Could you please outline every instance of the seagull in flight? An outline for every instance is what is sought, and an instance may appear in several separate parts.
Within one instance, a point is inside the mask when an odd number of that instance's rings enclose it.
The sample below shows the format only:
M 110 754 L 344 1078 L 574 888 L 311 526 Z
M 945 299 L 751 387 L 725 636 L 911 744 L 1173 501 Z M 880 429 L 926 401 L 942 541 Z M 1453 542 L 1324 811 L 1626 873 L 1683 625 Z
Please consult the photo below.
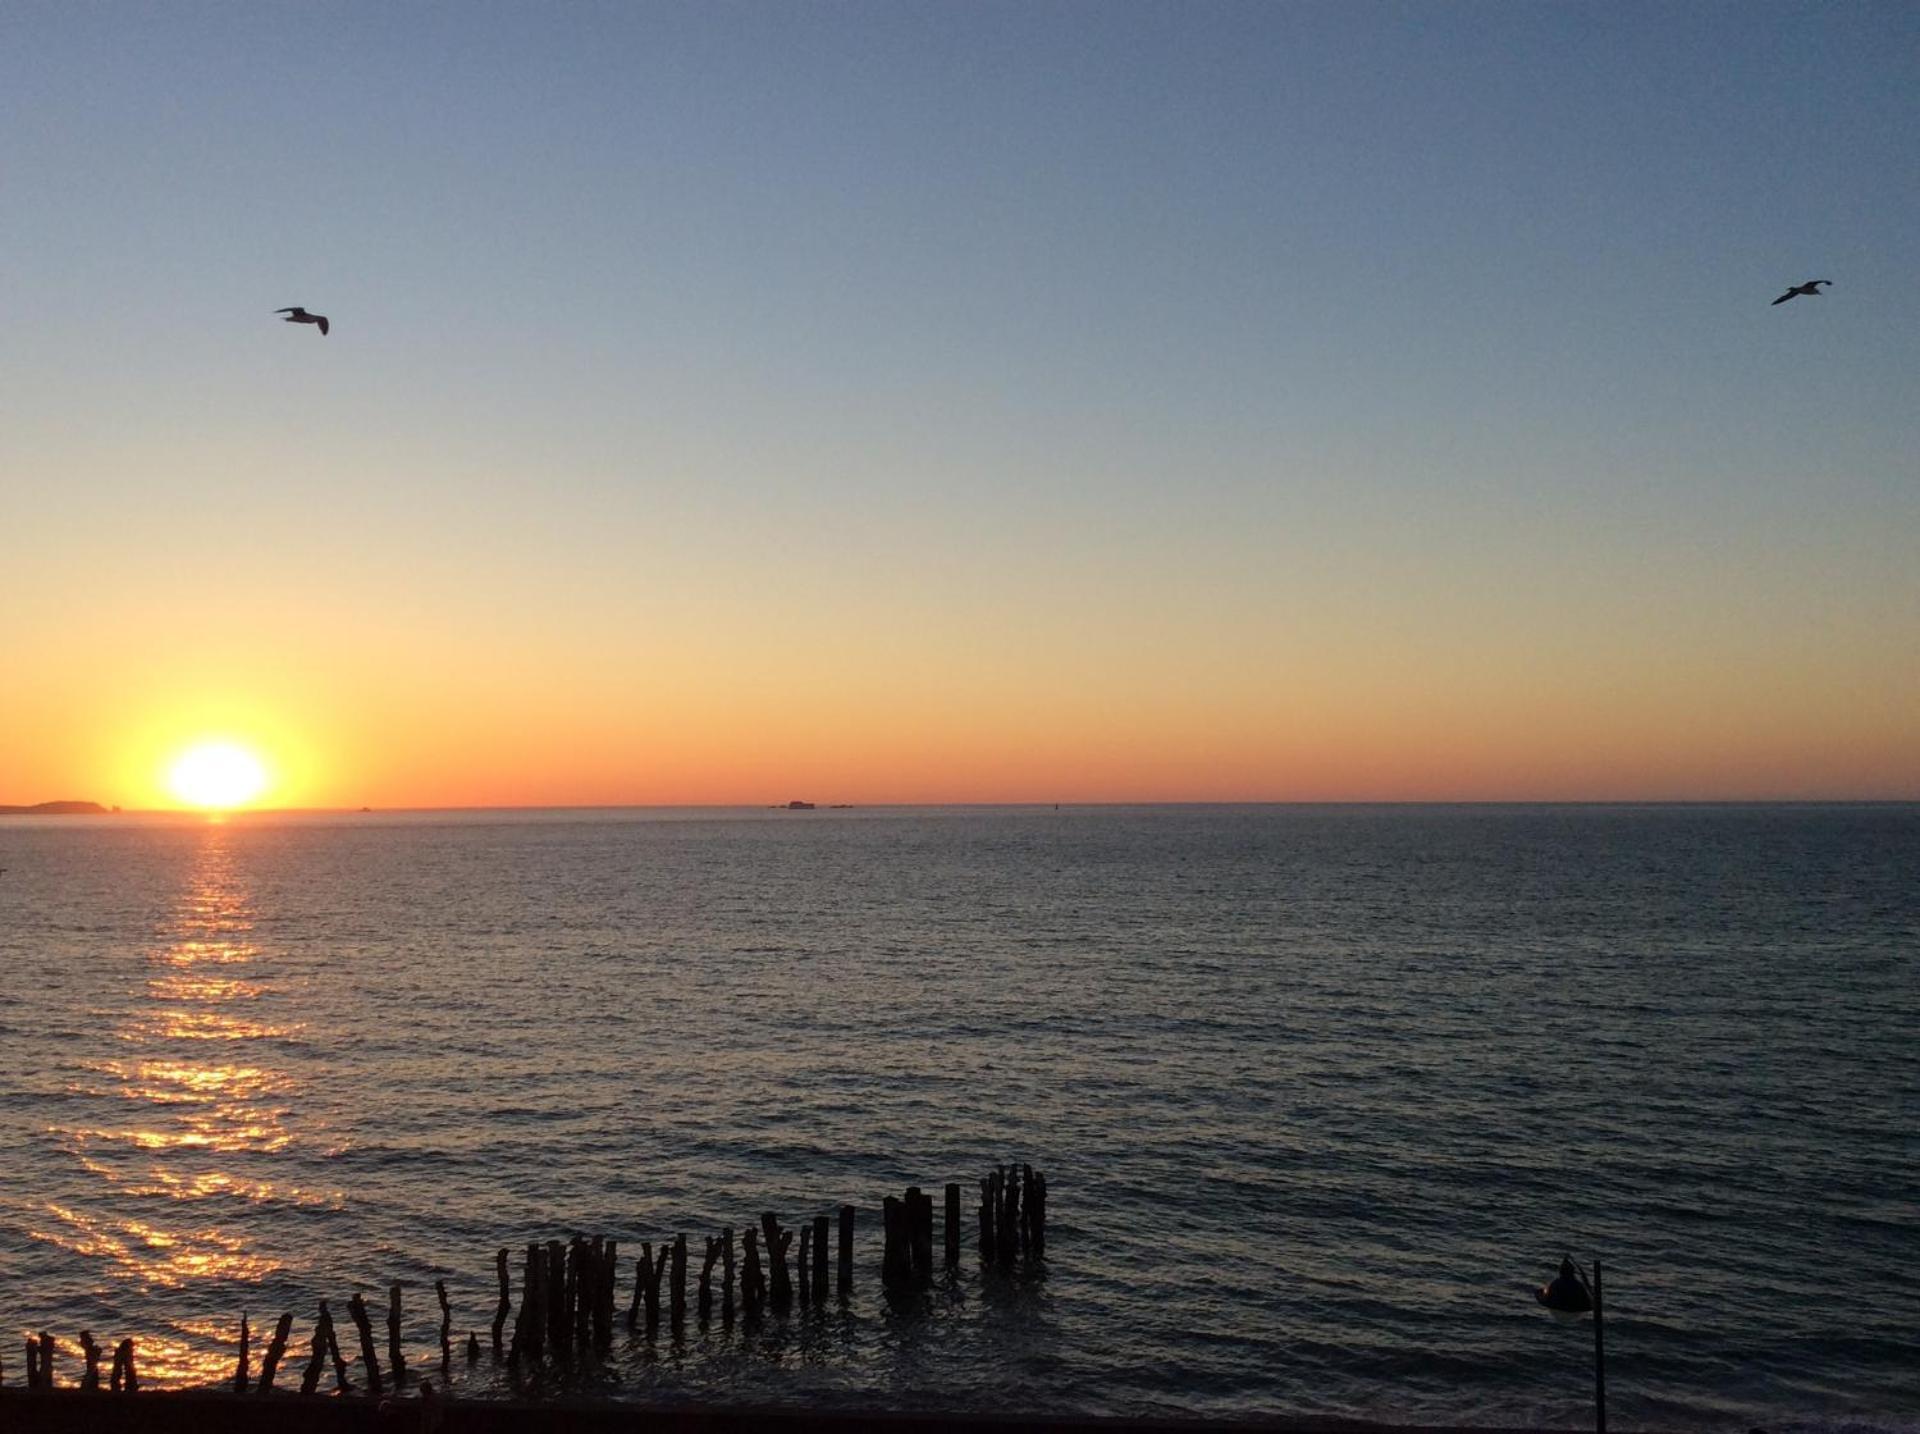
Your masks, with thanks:
M 285 322 L 300 324 L 316 324 L 322 335 L 326 336 L 329 331 L 329 322 L 326 316 L 312 314 L 300 306 L 276 310 L 276 312 L 287 315 Z
M 1820 285 L 1830 285 L 1832 281 L 1826 280 L 1811 280 L 1799 285 L 1789 287 L 1786 293 L 1771 302 L 1770 306 L 1781 304 L 1797 296 L 1820 296 Z

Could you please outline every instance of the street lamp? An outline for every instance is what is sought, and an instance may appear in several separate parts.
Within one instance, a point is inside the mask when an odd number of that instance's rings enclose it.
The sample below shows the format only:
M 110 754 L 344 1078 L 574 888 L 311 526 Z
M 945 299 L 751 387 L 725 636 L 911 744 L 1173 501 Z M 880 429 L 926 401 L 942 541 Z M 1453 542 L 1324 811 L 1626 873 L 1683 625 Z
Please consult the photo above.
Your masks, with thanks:
M 1537 1300 L 1557 1318 L 1572 1319 L 1589 1312 L 1593 1315 L 1594 1342 L 1596 1434 L 1606 1434 L 1602 1285 L 1601 1265 L 1597 1258 L 1593 1263 L 1591 1285 L 1570 1257 L 1563 1257 L 1557 1277 L 1535 1292 Z

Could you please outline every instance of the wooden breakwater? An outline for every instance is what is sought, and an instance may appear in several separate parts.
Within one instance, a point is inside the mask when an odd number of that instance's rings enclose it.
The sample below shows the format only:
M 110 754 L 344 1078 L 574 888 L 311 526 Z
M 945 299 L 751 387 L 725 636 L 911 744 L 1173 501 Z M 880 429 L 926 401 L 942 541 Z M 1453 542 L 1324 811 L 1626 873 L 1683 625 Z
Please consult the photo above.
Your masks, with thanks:
M 788 1228 L 770 1211 L 737 1232 L 730 1226 L 704 1237 L 693 1301 L 689 1302 L 690 1238 L 641 1242 L 623 1318 L 629 1338 L 654 1342 L 663 1323 L 678 1337 L 691 1314 L 703 1330 L 717 1317 L 727 1329 L 738 1319 L 750 1330 L 766 1320 L 854 1299 L 858 1208 L 847 1203 Z M 612 1351 L 620 1299 L 620 1246 L 611 1236 L 576 1236 L 527 1243 L 518 1253 L 519 1300 L 514 1304 L 514 1251 L 503 1246 L 492 1257 L 498 1293 L 487 1328 L 492 1358 L 520 1374 L 539 1367 L 605 1359 Z M 319 1299 L 298 1393 L 315 1396 L 330 1370 L 335 1392 L 379 1397 L 406 1388 L 415 1377 L 405 1355 L 403 1284 L 389 1283 L 384 1314 L 386 1361 L 382 1365 L 371 1308 L 358 1290 L 345 1303 L 358 1365 L 346 1354 L 329 1300 Z M 998 1166 L 979 1181 L 977 1255 L 982 1267 L 1001 1272 L 1045 1261 L 1046 1181 L 1029 1165 Z M 934 1284 L 933 1197 L 915 1186 L 882 1201 L 880 1283 L 890 1293 Z M 242 1313 L 231 1389 L 237 1394 L 271 1394 L 292 1337 L 294 1314 L 281 1313 L 254 1375 L 252 1322 Z M 959 1274 L 965 1230 L 959 1182 L 945 1185 L 942 1269 L 949 1280 Z M 28 1390 L 54 1390 L 57 1343 L 42 1331 L 26 1339 Z M 450 1377 L 454 1360 L 453 1311 L 444 1280 L 438 1280 L 440 1375 Z M 115 1346 L 108 1393 L 138 1392 L 133 1339 Z M 84 1330 L 79 1341 L 85 1364 L 78 1389 L 99 1392 L 101 1346 Z M 478 1328 L 470 1328 L 463 1348 L 468 1364 L 485 1358 Z

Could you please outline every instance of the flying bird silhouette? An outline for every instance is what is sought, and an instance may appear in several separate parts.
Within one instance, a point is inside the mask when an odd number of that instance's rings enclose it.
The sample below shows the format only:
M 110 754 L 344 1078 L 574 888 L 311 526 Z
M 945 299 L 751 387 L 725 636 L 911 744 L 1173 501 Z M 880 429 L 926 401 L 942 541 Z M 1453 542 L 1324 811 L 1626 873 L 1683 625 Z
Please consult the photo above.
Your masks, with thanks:
M 1770 306 L 1783 303 L 1797 296 L 1820 296 L 1820 285 L 1830 285 L 1832 281 L 1824 280 L 1811 280 L 1799 285 L 1789 287 L 1786 293 L 1771 302 Z
M 276 310 L 276 312 L 287 315 L 285 322 L 300 324 L 316 324 L 324 337 L 329 333 L 329 322 L 326 316 L 312 314 L 300 306 Z

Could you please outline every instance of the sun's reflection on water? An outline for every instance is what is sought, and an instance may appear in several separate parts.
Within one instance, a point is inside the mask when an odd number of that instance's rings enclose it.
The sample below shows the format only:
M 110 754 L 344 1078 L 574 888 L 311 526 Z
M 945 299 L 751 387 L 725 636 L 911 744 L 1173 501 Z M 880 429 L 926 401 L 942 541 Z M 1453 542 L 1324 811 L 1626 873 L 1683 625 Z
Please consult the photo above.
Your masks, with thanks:
M 125 1281 L 146 1292 L 169 1291 L 181 1312 L 245 1306 L 250 1287 L 286 1268 L 283 1260 L 259 1245 L 246 1218 L 223 1218 L 223 1213 L 270 1202 L 338 1209 L 341 1192 L 301 1188 L 272 1179 L 273 1156 L 296 1143 L 290 1114 L 300 1083 L 275 1055 L 282 1042 L 299 1037 L 299 1024 L 271 1019 L 277 975 L 271 954 L 253 940 L 254 911 L 233 828 L 211 824 L 205 831 L 191 874 L 130 1005 L 123 1008 L 112 1034 L 126 1054 L 87 1062 L 66 1089 L 89 1103 L 95 1115 L 53 1131 L 63 1148 L 106 1190 L 105 1200 L 42 1201 L 32 1237 L 95 1262 L 103 1296 Z M 160 1387 L 209 1383 L 225 1374 L 234 1330 L 210 1317 L 137 1332 L 142 1380 Z

